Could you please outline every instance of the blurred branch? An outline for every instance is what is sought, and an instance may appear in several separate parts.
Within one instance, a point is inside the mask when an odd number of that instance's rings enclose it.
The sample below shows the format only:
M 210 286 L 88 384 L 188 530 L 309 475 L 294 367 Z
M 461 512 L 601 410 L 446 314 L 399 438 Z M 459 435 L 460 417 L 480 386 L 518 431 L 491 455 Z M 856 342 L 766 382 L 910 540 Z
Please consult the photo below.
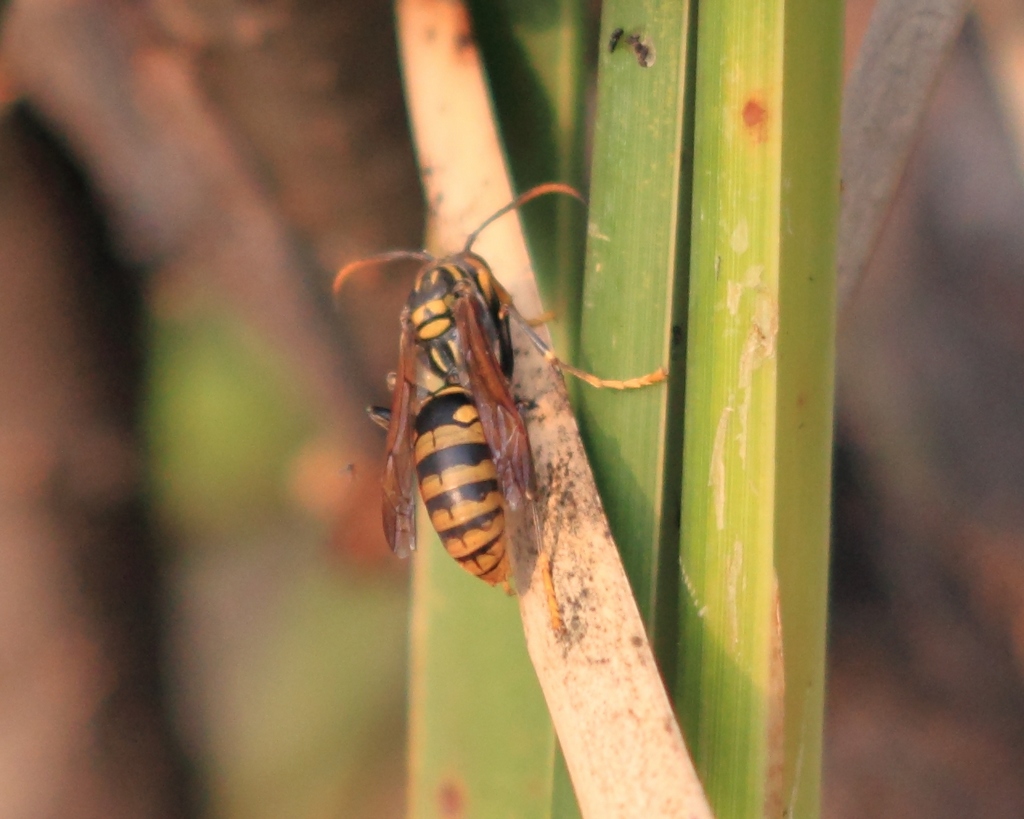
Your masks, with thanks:
M 22 107 L 0 119 L 0 421 L 0 665 L 3 669 L 5 710 L 0 729 L 0 815 L 27 817 L 191 817 L 185 761 L 170 726 L 161 669 L 163 589 L 152 522 L 144 498 L 141 409 L 144 376 L 141 339 L 144 323 L 139 278 L 111 253 L 108 230 L 90 190 L 59 146 Z
M 906 160 L 921 123 L 925 107 L 951 47 L 963 24 L 968 5 L 967 0 L 878 0 L 845 92 L 841 131 L 841 162 L 842 196 L 838 250 L 838 307 L 841 312 L 848 304 L 864 274 L 905 167 Z

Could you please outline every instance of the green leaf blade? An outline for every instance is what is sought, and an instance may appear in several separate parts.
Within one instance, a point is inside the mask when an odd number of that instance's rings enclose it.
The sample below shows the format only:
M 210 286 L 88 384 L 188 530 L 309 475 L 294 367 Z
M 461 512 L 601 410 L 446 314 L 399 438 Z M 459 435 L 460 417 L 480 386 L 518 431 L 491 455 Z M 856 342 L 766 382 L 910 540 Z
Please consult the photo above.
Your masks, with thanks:
M 662 668 L 670 674 L 674 671 L 675 626 L 674 607 L 678 530 L 678 464 L 666 463 L 666 443 L 678 439 L 683 380 L 681 352 L 683 329 L 679 299 L 684 290 L 689 218 L 689 99 L 686 88 L 691 70 L 691 8 L 689 3 L 614 0 L 603 7 L 583 317 L 579 365 L 605 378 L 631 378 L 667 365 L 671 383 L 627 393 L 584 388 L 580 395 L 580 424 L 609 519 L 640 608 L 653 634 Z M 634 34 L 653 56 L 653 64 L 643 65 L 630 40 Z M 614 29 L 624 29 L 614 52 L 608 48 Z M 659 598 L 672 616 L 654 617 Z

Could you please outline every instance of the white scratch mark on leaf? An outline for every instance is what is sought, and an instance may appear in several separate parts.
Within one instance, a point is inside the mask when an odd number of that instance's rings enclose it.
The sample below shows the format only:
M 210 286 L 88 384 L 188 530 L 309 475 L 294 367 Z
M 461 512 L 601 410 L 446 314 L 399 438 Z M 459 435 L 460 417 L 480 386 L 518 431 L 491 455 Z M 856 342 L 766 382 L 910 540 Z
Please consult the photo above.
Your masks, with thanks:
M 727 284 L 727 308 L 731 316 L 736 316 L 744 287 L 740 282 L 730 281 Z
M 729 640 L 734 650 L 739 647 L 738 597 L 743 585 L 745 585 L 742 574 L 743 554 L 743 546 L 741 541 L 737 539 L 734 543 L 733 550 L 726 558 L 727 590 L 727 604 L 729 621 Z
M 743 293 L 748 289 L 753 290 L 760 290 L 762 286 L 762 277 L 765 267 L 764 265 L 751 265 L 745 270 L 741 281 L 729 281 L 727 285 L 727 305 L 730 315 L 736 316 Z
M 740 357 L 738 379 L 738 387 L 742 394 L 739 410 L 740 430 L 737 437 L 741 462 L 746 467 L 749 411 L 751 403 L 753 374 L 761 366 L 764 361 L 775 356 L 778 330 L 778 310 L 774 299 L 763 289 L 757 292 L 754 313 L 749 331 Z
M 692 602 L 697 609 L 697 617 L 703 618 L 708 608 L 700 603 L 696 589 L 685 568 L 681 568 L 681 572 L 684 584 L 687 591 Z
M 743 282 L 744 286 L 755 289 L 760 287 L 762 283 L 762 277 L 765 267 L 764 265 L 751 265 L 745 272 Z
M 733 410 L 732 406 L 726 406 L 720 416 L 713 446 L 709 479 L 709 485 L 713 491 L 717 529 L 721 531 L 724 527 L 725 491 L 726 476 L 725 463 L 725 443 L 729 417 Z
M 746 252 L 749 247 L 749 228 L 746 219 L 741 219 L 733 231 L 730 238 L 730 246 L 735 253 L 740 254 Z

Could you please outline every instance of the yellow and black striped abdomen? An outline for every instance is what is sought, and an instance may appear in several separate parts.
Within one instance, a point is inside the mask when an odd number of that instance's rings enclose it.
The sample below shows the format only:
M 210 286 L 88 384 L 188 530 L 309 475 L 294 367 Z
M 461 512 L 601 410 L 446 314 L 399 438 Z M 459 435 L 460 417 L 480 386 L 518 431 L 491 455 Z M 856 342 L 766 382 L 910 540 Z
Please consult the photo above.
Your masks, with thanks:
M 509 575 L 509 562 L 506 554 L 504 501 L 493 460 L 483 432 L 477 409 L 470 395 L 460 387 L 450 387 L 428 397 L 417 415 L 415 434 L 415 461 L 421 493 L 432 523 L 446 549 L 466 570 L 493 585 L 505 582 Z

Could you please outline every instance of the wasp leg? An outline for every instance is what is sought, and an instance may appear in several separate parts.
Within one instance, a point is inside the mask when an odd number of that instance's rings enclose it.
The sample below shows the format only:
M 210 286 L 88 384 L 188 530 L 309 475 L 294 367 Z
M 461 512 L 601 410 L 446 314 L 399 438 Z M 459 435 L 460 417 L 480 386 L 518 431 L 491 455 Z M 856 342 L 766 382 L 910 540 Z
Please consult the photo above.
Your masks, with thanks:
M 556 317 L 556 312 L 548 310 L 540 314 L 540 315 L 530 319 L 526 319 L 526 323 L 531 327 L 536 327 L 541 326 L 555 319 Z
M 543 583 L 552 631 L 559 636 L 564 635 L 566 631 L 564 620 L 562 616 L 555 589 L 552 568 L 552 560 L 547 552 L 542 552 L 537 556 Z
M 366 411 L 371 421 L 386 430 L 389 428 L 391 421 L 391 412 L 389 408 L 382 407 L 367 406 Z
M 653 385 L 666 380 L 668 374 L 665 368 L 661 367 L 654 371 L 635 378 L 623 380 L 603 379 L 593 374 L 574 367 L 560 360 L 555 353 L 532 328 L 528 322 L 511 303 L 506 303 L 502 306 L 509 316 L 515 318 L 531 341 L 544 356 L 546 360 L 554 366 L 596 388 L 608 388 L 620 390 L 636 389 Z

